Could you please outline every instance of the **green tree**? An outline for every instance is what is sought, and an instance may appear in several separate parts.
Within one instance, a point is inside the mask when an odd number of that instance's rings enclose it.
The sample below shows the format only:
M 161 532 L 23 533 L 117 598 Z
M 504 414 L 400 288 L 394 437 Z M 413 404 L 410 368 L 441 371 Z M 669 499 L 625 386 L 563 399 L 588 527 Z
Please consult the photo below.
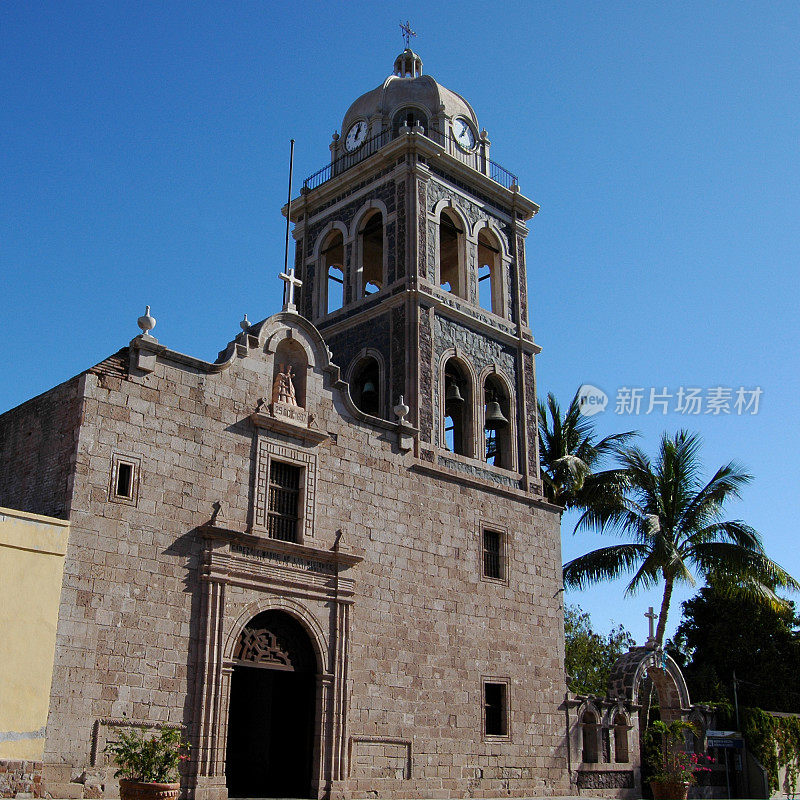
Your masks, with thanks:
M 551 502 L 566 508 L 587 508 L 601 502 L 607 504 L 620 497 L 626 473 L 618 469 L 599 469 L 608 456 L 618 455 L 620 449 L 637 433 L 632 431 L 611 435 L 598 440 L 592 419 L 581 413 L 578 389 L 565 413 L 552 393 L 548 393 L 546 402 L 538 400 L 540 466 L 545 495 Z
M 723 701 L 733 704 L 733 675 L 738 679 L 738 704 L 774 711 L 800 711 L 800 621 L 793 603 L 787 602 L 785 608 L 777 610 L 743 597 L 733 597 L 710 586 L 704 586 L 695 596 L 682 604 L 683 613 L 681 622 L 668 648 L 680 662 L 692 698 L 698 701 L 714 702 Z
M 590 615 L 576 605 L 566 605 L 565 610 L 565 669 L 570 690 L 577 693 L 602 696 L 606 694 L 610 671 L 619 657 L 635 645 L 635 641 L 629 632 L 621 625 L 614 628 L 604 637 L 592 630 Z
M 607 496 L 584 511 L 575 529 L 587 528 L 629 537 L 632 541 L 599 549 L 570 561 L 563 569 L 565 587 L 580 588 L 592 582 L 612 579 L 624 573 L 635 572 L 626 589 L 626 595 L 663 583 L 664 588 L 656 632 L 657 644 L 662 644 L 674 586 L 678 583 L 696 584 L 692 570 L 714 584 L 727 595 L 745 596 L 779 609 L 786 605 L 773 591 L 779 587 L 797 590 L 800 586 L 784 569 L 767 557 L 759 533 L 741 520 L 724 520 L 723 514 L 725 502 L 740 497 L 740 491 L 752 478 L 733 462 L 719 468 L 706 484 L 701 478 L 700 437 L 681 430 L 673 438 L 664 433 L 654 462 L 638 447 L 625 448 L 619 455 L 628 480 L 623 497 Z

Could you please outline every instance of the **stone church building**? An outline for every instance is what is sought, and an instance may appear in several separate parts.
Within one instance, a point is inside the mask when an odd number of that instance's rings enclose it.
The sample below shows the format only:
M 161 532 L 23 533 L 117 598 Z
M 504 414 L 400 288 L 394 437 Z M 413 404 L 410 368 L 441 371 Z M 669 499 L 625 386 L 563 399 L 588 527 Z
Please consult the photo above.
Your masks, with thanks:
M 330 145 L 331 163 L 307 179 L 289 210 L 296 250 L 281 312 L 244 328 L 213 363 L 174 351 L 155 339 L 150 313 L 140 319 L 141 336 L 86 372 L 0 416 L 0 506 L 69 521 L 40 793 L 64 797 L 116 796 L 103 748 L 118 726 L 181 727 L 193 745 L 183 784 L 187 797 L 429 798 L 551 795 L 569 792 L 558 509 L 544 501 L 538 469 L 534 340 L 528 322 L 525 258 L 526 224 L 539 208 L 521 193 L 515 177 L 489 159 L 490 142 L 469 102 L 422 73 L 422 60 L 408 48 L 396 59 L 392 76 L 352 103 Z

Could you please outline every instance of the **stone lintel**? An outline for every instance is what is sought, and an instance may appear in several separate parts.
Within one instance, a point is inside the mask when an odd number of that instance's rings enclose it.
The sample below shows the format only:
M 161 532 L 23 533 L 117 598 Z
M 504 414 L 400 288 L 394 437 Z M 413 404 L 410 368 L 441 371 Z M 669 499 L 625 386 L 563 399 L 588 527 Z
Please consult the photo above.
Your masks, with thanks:
M 274 431 L 316 445 L 330 439 L 329 434 L 321 430 L 308 427 L 308 413 L 303 409 L 297 408 L 295 413 L 299 412 L 296 420 L 291 418 L 287 410 L 293 408 L 281 403 L 272 404 L 272 413 L 266 413 L 262 411 L 257 411 L 250 415 L 250 419 L 256 427 Z
M 272 553 L 331 564 L 343 569 L 351 567 L 363 561 L 363 557 L 339 550 L 327 550 L 304 545 L 213 525 L 209 524 L 200 527 L 202 535 L 207 539 L 222 541 L 229 544 L 233 543 Z

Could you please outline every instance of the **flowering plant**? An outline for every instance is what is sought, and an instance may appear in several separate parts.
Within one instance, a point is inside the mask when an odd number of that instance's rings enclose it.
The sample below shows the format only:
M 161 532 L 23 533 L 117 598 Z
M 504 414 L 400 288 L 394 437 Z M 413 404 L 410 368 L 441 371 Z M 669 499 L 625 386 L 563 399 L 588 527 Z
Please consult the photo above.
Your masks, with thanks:
M 189 745 L 183 741 L 181 730 L 172 728 L 162 729 L 158 734 L 151 732 L 141 726 L 128 729 L 116 728 L 118 741 L 107 742 L 104 752 L 114 755 L 118 767 L 115 776 L 147 783 L 166 783 L 177 780 L 180 763 L 188 758 Z
M 654 765 L 655 771 L 650 780 L 663 783 L 695 784 L 698 773 L 711 772 L 711 768 L 704 765 L 707 763 L 713 763 L 714 759 L 709 758 L 704 755 L 679 749 L 686 732 L 695 732 L 694 726 L 681 720 L 677 720 L 668 725 L 658 719 L 648 728 L 648 735 L 652 741 L 660 739 L 658 750 L 658 759 Z

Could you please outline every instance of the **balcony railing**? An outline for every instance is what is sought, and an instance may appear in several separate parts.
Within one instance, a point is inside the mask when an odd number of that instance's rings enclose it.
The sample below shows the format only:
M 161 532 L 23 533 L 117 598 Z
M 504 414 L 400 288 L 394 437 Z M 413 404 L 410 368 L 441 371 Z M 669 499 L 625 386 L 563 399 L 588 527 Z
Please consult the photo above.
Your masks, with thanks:
M 506 189 L 518 184 L 518 177 L 484 155 L 480 143 L 471 151 L 464 151 L 450 135 L 434 131 L 428 131 L 425 136 L 445 150 L 448 154 L 479 172 L 486 175 Z M 305 179 L 302 191 L 307 192 L 320 186 L 332 178 L 345 172 L 373 154 L 399 136 L 391 131 L 387 130 L 368 140 L 355 152 L 344 154 Z

